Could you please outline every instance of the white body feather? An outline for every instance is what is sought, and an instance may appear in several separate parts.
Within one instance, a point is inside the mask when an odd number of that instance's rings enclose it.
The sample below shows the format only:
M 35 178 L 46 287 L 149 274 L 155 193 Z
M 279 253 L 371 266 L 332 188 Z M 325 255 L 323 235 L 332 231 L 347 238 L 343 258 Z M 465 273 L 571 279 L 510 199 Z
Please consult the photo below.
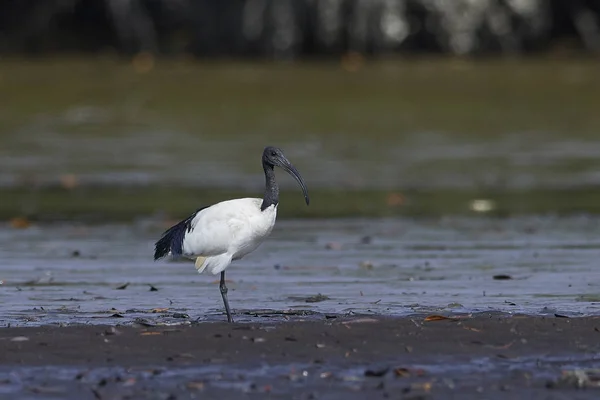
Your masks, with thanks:
M 185 233 L 182 245 L 182 252 L 184 256 L 197 259 L 196 264 L 199 274 L 205 270 L 213 274 L 217 274 L 225 270 L 233 260 L 240 259 L 257 248 L 271 232 L 276 221 L 277 205 L 272 205 L 261 212 L 262 199 L 256 198 L 242 198 L 221 202 L 199 211 L 190 223 L 190 231 Z

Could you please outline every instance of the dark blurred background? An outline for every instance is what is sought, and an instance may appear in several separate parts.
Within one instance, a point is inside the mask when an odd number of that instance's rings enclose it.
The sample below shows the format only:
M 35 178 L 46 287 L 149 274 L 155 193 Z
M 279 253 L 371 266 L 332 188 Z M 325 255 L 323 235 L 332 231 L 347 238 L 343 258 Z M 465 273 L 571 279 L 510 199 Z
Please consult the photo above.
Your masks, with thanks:
M 308 217 L 416 215 L 444 215 L 450 213 L 587 213 L 600 211 L 600 63 L 600 0 L 21 0 L 0 0 L 0 218 L 127 218 L 158 213 L 180 216 L 202 205 L 229 197 L 262 193 L 261 151 L 265 145 L 280 145 L 304 175 L 312 194 L 311 207 L 305 207 L 293 181 L 281 176 L 284 201 L 281 216 Z
M 334 56 L 349 52 L 379 55 L 394 53 L 491 54 L 519 54 L 552 50 L 566 47 L 592 53 L 600 50 L 600 1 L 594 0 L 276 0 L 1 0 L 0 5 L 0 52 L 4 54 L 50 54 L 70 52 L 100 52 L 112 49 L 128 54 L 144 51 L 162 54 L 176 54 L 189 53 L 199 57 L 224 56 L 293 59 L 315 56 Z

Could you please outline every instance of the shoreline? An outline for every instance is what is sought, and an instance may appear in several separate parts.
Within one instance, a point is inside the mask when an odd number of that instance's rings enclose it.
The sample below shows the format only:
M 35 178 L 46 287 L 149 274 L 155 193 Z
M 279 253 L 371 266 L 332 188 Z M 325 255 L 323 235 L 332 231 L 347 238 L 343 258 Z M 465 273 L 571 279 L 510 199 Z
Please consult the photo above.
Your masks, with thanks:
M 408 317 L 361 316 L 314 319 L 293 318 L 285 322 L 270 318 L 248 323 L 204 322 L 185 326 L 147 327 L 117 326 L 21 327 L 0 329 L 0 378 L 6 378 L 0 386 L 12 385 L 11 375 L 18 374 L 21 384 L 12 394 L 55 392 L 70 398 L 125 396 L 146 399 L 149 393 L 165 393 L 157 398 L 192 398 L 196 395 L 217 396 L 221 398 L 260 398 L 266 394 L 278 398 L 319 398 L 331 394 L 359 399 L 368 396 L 397 398 L 398 393 L 416 398 L 479 398 L 484 392 L 486 398 L 556 398 L 560 394 L 595 399 L 600 393 L 593 369 L 600 367 L 600 317 L 539 317 L 523 315 L 498 315 L 488 314 L 439 318 L 429 315 L 415 315 Z M 569 380 L 570 374 L 586 373 L 589 380 Z M 587 390 L 578 390 L 578 386 L 587 385 Z

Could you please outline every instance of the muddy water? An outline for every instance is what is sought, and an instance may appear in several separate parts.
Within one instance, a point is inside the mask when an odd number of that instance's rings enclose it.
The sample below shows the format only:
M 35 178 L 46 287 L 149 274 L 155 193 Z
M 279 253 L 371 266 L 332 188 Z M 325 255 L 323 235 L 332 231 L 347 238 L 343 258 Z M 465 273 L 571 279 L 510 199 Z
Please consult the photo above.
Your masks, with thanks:
M 98 382 L 108 382 L 96 389 L 96 393 L 101 391 L 104 397 L 129 395 L 148 396 L 138 398 L 168 398 L 169 394 L 187 387 L 189 391 L 181 398 L 195 398 L 194 392 L 199 391 L 206 395 L 216 394 L 220 397 L 233 398 L 255 394 L 259 399 L 266 394 L 260 392 L 267 387 L 271 396 L 281 396 L 304 391 L 308 389 L 322 393 L 318 398 L 335 399 L 342 395 L 346 398 L 363 398 L 365 387 L 380 385 L 389 391 L 406 392 L 407 382 L 390 374 L 382 378 L 365 377 L 364 366 L 353 368 L 299 363 L 279 365 L 259 364 L 235 366 L 224 369 L 221 365 L 163 368 L 130 368 L 32 367 L 0 368 L 0 378 L 4 383 L 0 388 L 0 394 L 15 395 L 30 392 L 38 393 L 34 398 L 67 398 L 80 399 L 82 395 L 92 399 L 92 392 L 85 386 L 92 386 Z M 428 371 L 426 377 L 411 379 L 413 391 L 419 393 L 419 388 L 435 382 L 432 398 L 446 398 L 456 387 L 460 387 L 462 397 L 471 392 L 476 395 L 478 385 L 494 386 L 492 382 L 512 379 L 511 384 L 528 380 L 548 380 L 560 374 L 561 369 L 569 369 L 584 365 L 591 366 L 600 365 L 599 360 L 589 357 L 524 357 L 507 360 L 491 360 L 486 357 L 473 359 L 466 363 L 441 357 L 434 363 L 412 364 L 414 370 Z M 522 399 L 536 392 L 530 388 L 518 392 Z M 506 392 L 494 395 L 487 390 L 487 398 L 505 398 Z M 582 392 L 581 399 L 594 398 L 594 391 Z M 526 375 L 525 370 L 529 374 L 527 379 L 520 377 Z M 481 398 L 476 396 L 460 398 Z M 511 387 L 505 384 L 506 391 Z
M 532 217 L 505 219 L 467 218 L 363 220 L 304 220 L 280 221 L 269 240 L 255 252 L 232 265 L 227 272 L 230 301 L 239 321 L 247 320 L 258 315 L 283 313 L 377 313 L 400 316 L 416 312 L 448 313 L 485 311 L 522 312 L 533 314 L 587 315 L 600 313 L 600 273 L 597 268 L 600 251 L 600 240 L 597 235 L 600 218 L 582 217 Z M 30 326 L 58 323 L 120 324 L 143 320 L 149 323 L 180 323 L 195 320 L 223 320 L 222 307 L 216 276 L 198 275 L 191 262 L 152 262 L 153 240 L 163 231 L 154 220 L 145 220 L 129 225 L 41 225 L 22 230 L 3 228 L 0 232 L 0 257 L 2 261 L 0 295 L 2 325 Z

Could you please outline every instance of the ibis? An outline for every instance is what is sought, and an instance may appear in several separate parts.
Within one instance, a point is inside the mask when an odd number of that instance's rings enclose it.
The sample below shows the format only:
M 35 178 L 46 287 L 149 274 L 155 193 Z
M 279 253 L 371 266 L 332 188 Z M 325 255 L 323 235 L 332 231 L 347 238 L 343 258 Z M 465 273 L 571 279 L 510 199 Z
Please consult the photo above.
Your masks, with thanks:
M 154 261 L 169 255 L 176 257 L 181 256 L 195 260 L 195 266 L 199 273 L 206 271 L 216 275 L 220 273 L 220 291 L 229 323 L 233 321 L 227 295 L 228 291 L 225 281 L 225 271 L 232 261 L 238 260 L 255 250 L 270 234 L 275 224 L 279 197 L 279 188 L 275 176 L 274 167 L 278 166 L 291 175 L 300 184 L 307 206 L 310 202 L 306 185 L 300 174 L 279 148 L 268 146 L 263 151 L 262 162 L 266 183 L 263 198 L 242 198 L 223 201 L 197 210 L 193 214 L 166 230 L 155 244 Z

